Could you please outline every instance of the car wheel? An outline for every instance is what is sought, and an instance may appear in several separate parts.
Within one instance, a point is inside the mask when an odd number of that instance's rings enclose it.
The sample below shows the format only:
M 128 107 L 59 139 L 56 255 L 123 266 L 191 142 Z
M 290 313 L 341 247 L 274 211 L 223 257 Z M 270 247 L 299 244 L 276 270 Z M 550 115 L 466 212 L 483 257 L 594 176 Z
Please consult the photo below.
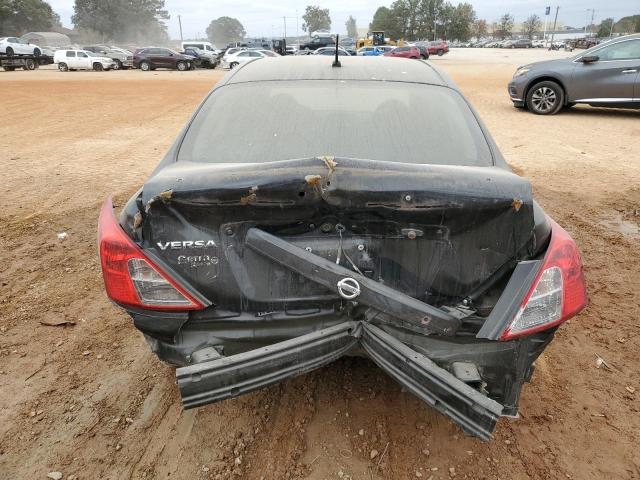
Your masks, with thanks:
M 232 62 L 230 65 L 230 69 L 233 69 L 239 65 L 239 63 L 237 62 Z
M 411 56 L 410 59 L 416 59 L 419 57 L 413 56 Z
M 564 93 L 560 85 L 552 81 L 542 81 L 532 86 L 527 93 L 526 98 L 526 103 L 529 110 L 538 115 L 551 115 L 557 113 L 564 104 Z
M 11 47 L 7 47 L 6 50 L 6 55 L 10 57 L 13 56 L 14 52 L 13 48 Z
M 113 70 L 121 70 L 123 68 L 122 63 L 120 60 L 115 60 L 114 63 Z
M 185 71 L 188 69 L 188 65 L 185 62 L 179 61 L 176 65 L 177 70 L 181 71 Z
M 33 54 L 35 57 L 39 57 L 41 54 L 41 50 L 39 48 L 35 48 L 37 49 L 34 49 Z
M 511 49 L 515 49 L 515 45 L 511 45 L 510 49 L 511 47 Z
M 151 70 L 151 66 L 148 62 L 144 61 L 139 64 L 139 68 L 143 71 L 149 71 Z
M 441 49 L 437 51 L 437 55 L 439 56 L 443 56 L 444 55 L 444 51 Z
M 62 62 L 58 64 L 58 67 L 59 71 L 64 72 L 70 71 L 69 70 L 68 65 L 65 63 Z
M 93 65 L 93 70 L 96 71 L 103 71 L 104 69 L 103 65 L 101 63 L 97 62 L 96 61 Z
M 30 58 L 25 60 L 25 64 L 24 69 L 27 70 L 35 70 L 37 67 L 36 61 L 34 59 L 30 59 Z

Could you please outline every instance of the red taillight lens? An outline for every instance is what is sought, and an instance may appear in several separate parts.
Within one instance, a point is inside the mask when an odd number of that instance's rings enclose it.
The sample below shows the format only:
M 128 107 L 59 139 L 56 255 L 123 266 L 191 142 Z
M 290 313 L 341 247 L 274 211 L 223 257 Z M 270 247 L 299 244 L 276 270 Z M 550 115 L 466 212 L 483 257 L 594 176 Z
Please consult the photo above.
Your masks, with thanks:
M 580 254 L 575 243 L 566 231 L 550 218 L 552 228 L 552 236 L 545 256 L 543 265 L 513 321 L 501 336 L 501 340 L 509 340 L 524 335 L 547 329 L 567 320 L 581 311 L 587 304 L 586 286 Z
M 156 310 L 192 310 L 203 309 L 204 305 L 189 294 L 148 258 L 144 253 L 127 235 L 121 227 L 114 214 L 111 198 L 107 198 L 102 207 L 99 218 L 98 231 L 99 250 L 104 282 L 108 296 L 114 301 L 123 305 Z

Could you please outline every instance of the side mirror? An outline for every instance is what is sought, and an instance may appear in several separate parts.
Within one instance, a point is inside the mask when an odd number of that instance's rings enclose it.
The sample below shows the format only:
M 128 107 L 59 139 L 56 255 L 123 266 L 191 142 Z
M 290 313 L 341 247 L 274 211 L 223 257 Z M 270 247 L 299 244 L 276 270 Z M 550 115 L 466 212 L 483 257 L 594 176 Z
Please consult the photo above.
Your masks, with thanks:
M 588 55 L 581 58 L 581 61 L 586 64 L 589 63 L 593 63 L 598 61 L 599 60 L 599 56 L 595 55 Z

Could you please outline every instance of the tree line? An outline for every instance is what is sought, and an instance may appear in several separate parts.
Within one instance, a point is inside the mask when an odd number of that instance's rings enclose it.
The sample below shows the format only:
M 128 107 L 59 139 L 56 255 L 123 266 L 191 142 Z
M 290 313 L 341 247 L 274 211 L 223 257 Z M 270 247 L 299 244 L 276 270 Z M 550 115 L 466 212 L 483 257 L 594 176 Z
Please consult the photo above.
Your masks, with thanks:
M 454 5 L 449 0 L 396 0 L 388 7 L 382 6 L 377 9 L 369 26 L 369 31 L 384 31 L 386 36 L 395 39 L 417 40 L 442 38 L 465 41 L 473 37 L 480 38 L 491 36 L 505 39 L 514 33 L 515 20 L 511 14 L 505 13 L 495 22 L 490 23 L 478 18 L 472 4 L 465 2 Z M 163 0 L 75 0 L 72 22 L 87 40 L 144 43 L 161 43 L 169 40 L 165 21 L 170 18 Z M 61 26 L 59 16 L 54 12 L 49 3 L 43 0 L 0 0 L 0 35 L 21 35 L 29 31 L 45 31 Z M 226 16 L 212 20 L 207 29 L 207 37 L 216 45 L 223 46 L 231 42 L 241 41 L 246 35 L 246 30 L 238 19 Z M 599 37 L 607 37 L 612 34 L 640 32 L 640 15 L 634 15 L 615 20 L 611 18 L 604 19 L 599 25 L 590 26 Z M 329 30 L 332 24 L 329 10 L 317 5 L 308 5 L 302 17 L 302 30 L 310 33 L 319 30 Z M 541 31 L 542 21 L 538 15 L 531 15 L 523 22 L 519 33 L 530 38 Z M 350 15 L 345 24 L 347 35 L 353 38 L 358 37 L 356 19 Z

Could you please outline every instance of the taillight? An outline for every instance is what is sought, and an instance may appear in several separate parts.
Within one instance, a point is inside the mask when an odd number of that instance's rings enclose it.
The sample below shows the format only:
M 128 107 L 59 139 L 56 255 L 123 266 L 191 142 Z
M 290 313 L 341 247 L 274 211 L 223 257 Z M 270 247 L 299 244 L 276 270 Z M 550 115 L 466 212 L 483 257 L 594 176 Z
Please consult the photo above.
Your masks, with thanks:
M 158 310 L 194 310 L 203 309 L 204 305 L 192 296 L 181 287 L 146 256 L 124 231 L 118 222 L 113 211 L 111 198 L 107 198 L 102 207 L 100 214 L 98 228 L 98 237 L 100 257 L 105 286 L 108 296 L 114 301 L 120 304 L 147 309 Z
M 550 328 L 563 322 L 580 312 L 587 304 L 586 286 L 584 278 L 581 258 L 576 244 L 565 230 L 549 218 L 552 228 L 551 239 L 541 269 L 524 299 L 519 310 L 514 319 L 502 335 L 500 340 L 509 340 L 514 338 Z

